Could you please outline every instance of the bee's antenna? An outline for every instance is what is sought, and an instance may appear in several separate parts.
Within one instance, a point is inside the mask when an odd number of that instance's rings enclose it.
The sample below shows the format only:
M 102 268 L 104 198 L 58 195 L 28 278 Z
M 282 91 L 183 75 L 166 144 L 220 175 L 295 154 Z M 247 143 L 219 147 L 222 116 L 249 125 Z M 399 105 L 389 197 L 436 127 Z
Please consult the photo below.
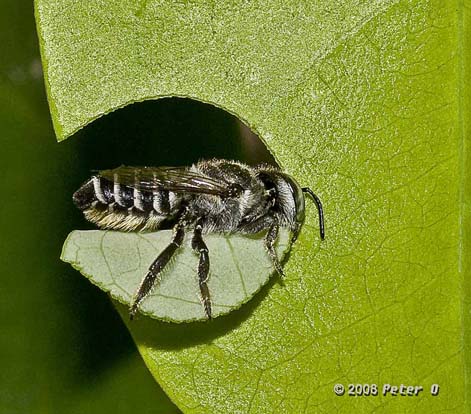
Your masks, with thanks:
M 320 200 L 316 194 L 309 188 L 305 187 L 301 189 L 303 190 L 301 191 L 306 192 L 311 195 L 315 202 L 318 210 L 319 218 L 320 236 L 323 241 L 325 236 L 324 227 L 324 217 L 322 204 Z

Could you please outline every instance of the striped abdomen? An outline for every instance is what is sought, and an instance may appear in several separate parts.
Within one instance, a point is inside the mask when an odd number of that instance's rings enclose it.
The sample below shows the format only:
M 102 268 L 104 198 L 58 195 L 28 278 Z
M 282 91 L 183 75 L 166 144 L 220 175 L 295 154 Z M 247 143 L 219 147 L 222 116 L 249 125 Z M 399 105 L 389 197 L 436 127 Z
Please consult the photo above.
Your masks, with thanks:
M 181 203 L 181 195 L 164 190 L 144 191 L 119 184 L 117 176 L 114 182 L 99 176 L 94 176 L 80 187 L 73 195 L 74 204 L 84 212 L 86 219 L 94 223 L 101 228 L 113 229 L 125 231 L 151 231 L 157 229 L 164 220 L 170 218 L 179 212 Z

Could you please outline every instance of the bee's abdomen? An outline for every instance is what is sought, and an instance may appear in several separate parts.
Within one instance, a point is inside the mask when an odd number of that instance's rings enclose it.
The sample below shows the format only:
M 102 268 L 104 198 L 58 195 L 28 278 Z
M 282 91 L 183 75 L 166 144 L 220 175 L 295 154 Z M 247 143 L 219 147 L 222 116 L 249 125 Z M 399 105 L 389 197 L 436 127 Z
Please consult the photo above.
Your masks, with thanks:
M 113 192 L 113 183 L 96 176 L 94 176 L 80 187 L 73 195 L 73 200 L 75 204 L 79 209 L 84 210 L 88 209 L 99 203 L 100 204 L 106 206 L 115 202 L 115 196 Z M 130 197 L 122 193 L 122 200 L 130 200 Z M 132 200 L 131 203 L 127 202 L 131 208 Z
M 161 222 L 168 218 L 171 213 L 177 213 L 181 199 L 178 195 L 162 190 L 151 192 L 129 187 L 103 178 L 99 176 L 94 176 L 81 187 L 73 196 L 74 202 L 79 209 L 83 210 L 86 218 L 100 227 L 125 231 L 146 230 L 154 230 L 158 228 Z

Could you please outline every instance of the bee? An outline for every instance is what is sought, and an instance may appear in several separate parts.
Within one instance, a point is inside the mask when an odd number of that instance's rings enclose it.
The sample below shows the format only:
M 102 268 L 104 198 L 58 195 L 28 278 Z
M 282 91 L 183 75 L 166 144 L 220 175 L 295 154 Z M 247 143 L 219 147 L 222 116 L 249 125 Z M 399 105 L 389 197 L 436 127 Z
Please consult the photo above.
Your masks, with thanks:
M 73 195 L 74 204 L 83 212 L 86 219 L 103 229 L 148 232 L 166 228 L 173 228 L 173 239 L 151 264 L 147 274 L 142 280 L 132 300 L 129 311 L 131 320 L 135 316 L 140 304 L 151 291 L 163 270 L 177 250 L 181 247 L 186 231 L 192 231 L 191 247 L 200 257 L 197 271 L 202 301 L 208 320 L 212 317 L 210 293 L 207 285 L 210 267 L 210 255 L 203 236 L 206 232 L 251 234 L 266 231 L 264 243 L 276 271 L 283 277 L 283 270 L 274 248 L 280 227 L 287 227 L 292 233 L 292 243 L 296 240 L 305 217 L 305 204 L 304 193 L 308 193 L 314 200 L 319 214 L 320 237 L 324 240 L 324 219 L 321 201 L 309 187 L 300 187 L 293 177 L 272 166 L 262 165 L 252 167 L 239 162 L 220 159 L 213 159 L 196 163 L 189 167 L 133 167 L 121 166 L 115 169 L 99 171 L 83 184 Z

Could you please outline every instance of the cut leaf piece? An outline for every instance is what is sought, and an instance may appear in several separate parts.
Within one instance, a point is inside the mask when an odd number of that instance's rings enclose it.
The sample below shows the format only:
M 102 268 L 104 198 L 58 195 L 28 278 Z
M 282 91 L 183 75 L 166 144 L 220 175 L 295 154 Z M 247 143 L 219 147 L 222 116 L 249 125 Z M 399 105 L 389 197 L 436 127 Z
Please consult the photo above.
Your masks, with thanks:
M 70 233 L 64 245 L 61 259 L 69 263 L 98 286 L 120 302 L 129 305 L 141 281 L 146 274 L 150 265 L 164 248 L 171 242 L 172 230 L 165 230 L 147 234 L 104 231 L 95 231 L 75 231 Z M 210 253 L 210 277 L 208 283 L 212 303 L 213 317 L 227 314 L 249 300 L 268 280 L 273 271 L 272 263 L 264 247 L 264 232 L 252 236 L 209 234 L 204 237 Z M 207 319 L 200 298 L 197 272 L 198 256 L 191 248 L 191 237 L 186 237 L 183 247 L 177 251 L 174 258 L 163 271 L 161 282 L 157 284 L 152 292 L 140 305 L 140 312 L 151 317 L 168 321 L 183 322 Z M 276 247 L 278 255 L 281 259 L 289 247 L 289 230 L 282 229 Z

